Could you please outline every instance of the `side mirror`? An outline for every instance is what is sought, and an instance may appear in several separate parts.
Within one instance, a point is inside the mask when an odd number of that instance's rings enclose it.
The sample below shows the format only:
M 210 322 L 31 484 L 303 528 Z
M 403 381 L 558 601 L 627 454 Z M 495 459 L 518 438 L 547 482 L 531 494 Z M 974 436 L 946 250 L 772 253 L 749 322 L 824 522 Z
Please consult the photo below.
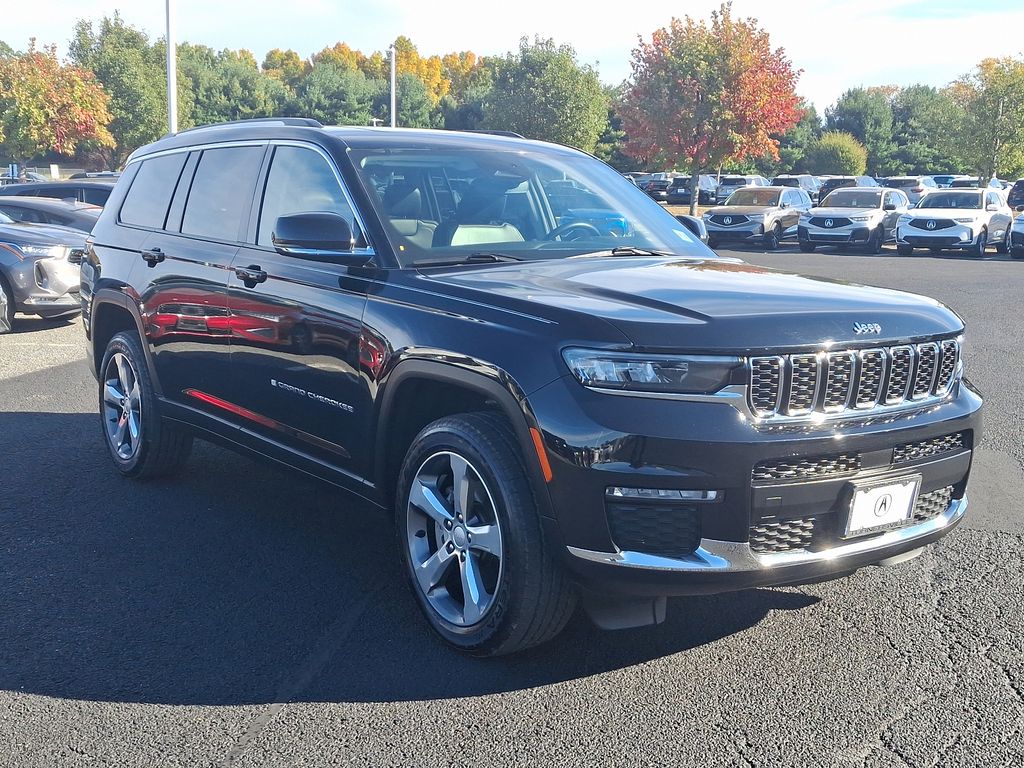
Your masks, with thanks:
M 350 266 L 364 266 L 372 256 L 365 253 L 355 253 L 353 233 L 348 221 L 340 215 L 326 212 L 310 212 L 293 214 L 278 218 L 273 228 L 272 243 L 278 252 L 287 256 L 321 262 L 338 263 Z
M 999 210 L 999 206 L 998 206 L 994 204 L 988 204 L 985 210 L 988 212 L 995 212 Z
M 1015 211 L 1018 213 L 1024 213 L 1024 205 L 1020 205 L 1016 206 Z
M 787 209 L 791 207 L 790 203 L 786 202 L 783 202 L 779 204 L 780 209 Z
M 699 218 L 678 213 L 675 217 L 679 222 L 696 236 L 706 245 L 708 241 L 708 233 L 703 221 Z
M 894 203 L 888 203 L 884 205 L 884 210 L 887 211 L 894 211 L 898 208 L 897 207 Z

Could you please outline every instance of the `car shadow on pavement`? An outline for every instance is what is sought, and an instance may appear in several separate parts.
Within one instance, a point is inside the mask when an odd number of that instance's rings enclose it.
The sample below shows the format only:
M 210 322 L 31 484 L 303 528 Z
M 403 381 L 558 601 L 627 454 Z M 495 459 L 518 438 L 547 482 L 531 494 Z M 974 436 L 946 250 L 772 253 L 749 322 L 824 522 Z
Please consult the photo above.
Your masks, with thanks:
M 559 639 L 515 657 L 483 661 L 458 655 L 430 634 L 397 567 L 392 523 L 384 513 L 318 481 L 199 442 L 182 478 L 140 483 L 118 478 L 106 455 L 96 414 L 18 413 L 0 412 L 0 433 L 5 447 L 0 476 L 0 689 L 76 700 L 216 705 L 259 704 L 288 701 L 400 701 L 473 696 L 546 685 L 589 676 L 685 652 L 748 629 L 774 611 L 806 609 L 818 600 L 795 589 L 767 589 L 670 601 L 667 622 L 657 627 L 613 633 L 599 632 L 579 612 Z
M 24 334 L 57 328 L 68 325 L 75 322 L 79 319 L 80 315 L 76 314 L 74 315 L 55 318 L 42 318 L 34 316 L 27 316 L 15 315 L 12 328 L 10 334 Z

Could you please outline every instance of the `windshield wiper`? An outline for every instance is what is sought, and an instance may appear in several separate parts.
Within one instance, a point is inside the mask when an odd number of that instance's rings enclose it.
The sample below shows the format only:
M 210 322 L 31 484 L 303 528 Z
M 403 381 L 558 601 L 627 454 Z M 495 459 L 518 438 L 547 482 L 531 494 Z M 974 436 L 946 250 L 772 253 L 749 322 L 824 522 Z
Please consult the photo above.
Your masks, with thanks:
M 449 266 L 507 262 L 516 262 L 523 261 L 522 258 L 501 253 L 489 252 L 474 252 L 465 257 L 457 259 L 440 259 L 436 260 L 428 259 L 417 260 L 412 262 L 412 266 L 424 267 L 433 266 Z
M 672 258 L 679 258 L 678 254 L 671 253 L 632 246 L 620 246 L 604 251 L 597 251 L 579 255 L 584 256 L 619 257 L 634 256 L 650 256 Z

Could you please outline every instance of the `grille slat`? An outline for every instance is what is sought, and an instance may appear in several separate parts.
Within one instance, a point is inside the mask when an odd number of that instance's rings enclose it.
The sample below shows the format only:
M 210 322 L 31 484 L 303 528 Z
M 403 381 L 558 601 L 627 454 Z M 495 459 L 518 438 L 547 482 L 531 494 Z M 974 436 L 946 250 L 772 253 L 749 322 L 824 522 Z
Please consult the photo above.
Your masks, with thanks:
M 892 464 L 900 464 L 918 460 L 949 452 L 960 451 L 965 447 L 963 433 L 956 433 L 940 437 L 899 445 L 894 450 Z
M 959 369 L 960 346 L 956 339 L 947 341 L 825 353 L 754 357 L 749 360 L 749 404 L 755 416 L 761 418 L 810 416 L 815 413 L 838 414 L 850 411 L 866 412 L 876 408 L 898 406 L 906 402 L 944 396 L 953 384 Z

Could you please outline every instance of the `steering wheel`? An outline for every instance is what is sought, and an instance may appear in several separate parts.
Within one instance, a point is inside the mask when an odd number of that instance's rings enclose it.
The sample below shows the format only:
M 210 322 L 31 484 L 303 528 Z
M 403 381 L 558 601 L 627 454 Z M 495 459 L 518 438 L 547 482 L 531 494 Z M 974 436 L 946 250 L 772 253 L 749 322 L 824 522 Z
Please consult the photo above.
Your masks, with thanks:
M 584 221 L 574 221 L 565 224 L 559 225 L 544 236 L 544 240 L 563 240 L 567 239 L 565 236 L 573 232 L 580 232 L 579 236 L 586 234 L 600 237 L 602 233 L 593 225 Z

